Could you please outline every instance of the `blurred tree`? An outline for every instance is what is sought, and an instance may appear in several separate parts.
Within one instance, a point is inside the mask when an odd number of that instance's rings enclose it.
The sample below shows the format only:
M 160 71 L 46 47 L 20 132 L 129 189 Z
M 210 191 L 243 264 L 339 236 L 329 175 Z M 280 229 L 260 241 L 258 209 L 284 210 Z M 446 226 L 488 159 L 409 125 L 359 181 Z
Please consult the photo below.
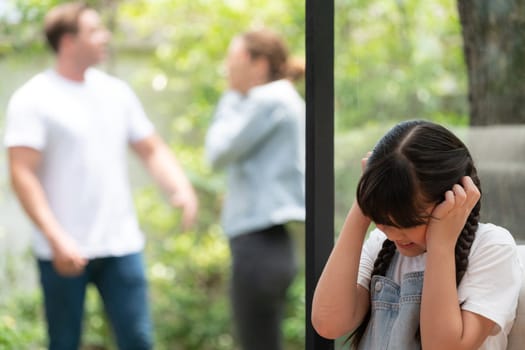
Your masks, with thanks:
M 485 222 L 499 223 L 509 230 L 520 244 L 525 243 L 525 235 L 523 231 L 523 211 L 525 207 L 525 166 L 523 153 L 525 129 L 525 37 L 525 0 L 458 0 L 457 4 L 462 25 L 464 56 L 468 72 L 468 95 L 470 114 L 469 142 L 472 153 L 477 160 L 478 172 L 482 180 L 483 190 L 481 219 Z M 522 124 L 518 128 L 515 124 Z
M 525 34 L 525 0 L 510 1 L 506 0 L 458 0 L 458 6 L 462 27 L 465 57 L 468 70 L 469 85 L 470 125 L 514 124 L 525 124 Z

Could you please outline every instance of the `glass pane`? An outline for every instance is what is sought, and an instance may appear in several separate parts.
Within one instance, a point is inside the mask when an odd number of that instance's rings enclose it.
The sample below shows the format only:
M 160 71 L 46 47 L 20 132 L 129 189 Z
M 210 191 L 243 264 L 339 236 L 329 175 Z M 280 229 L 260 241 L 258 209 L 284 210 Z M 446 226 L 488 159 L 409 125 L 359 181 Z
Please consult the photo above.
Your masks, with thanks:
M 483 192 L 480 221 L 493 223 L 509 230 L 519 244 L 525 244 L 525 107 L 524 88 L 525 77 L 524 25 L 525 3 L 482 1 L 473 2 L 449 0 L 429 1 L 406 0 L 402 1 L 355 1 L 335 0 L 335 104 L 336 114 L 335 151 L 335 225 L 336 236 L 355 197 L 356 185 L 361 173 L 360 160 L 365 153 L 371 150 L 379 138 L 397 122 L 410 119 L 424 119 L 440 123 L 449 128 L 467 144 L 476 162 Z M 337 343 L 336 349 L 347 348 L 342 337 Z
M 523 97 L 517 102 L 515 89 L 504 88 L 501 80 L 499 89 L 483 81 L 504 71 L 499 66 L 520 57 L 522 50 L 516 53 L 503 49 L 479 58 L 487 60 L 487 64 L 468 68 L 463 45 L 474 46 L 476 37 L 463 37 L 457 1 L 445 0 L 429 2 L 411 1 L 351 1 L 335 0 L 335 101 L 336 115 L 335 154 L 336 174 L 336 230 L 340 228 L 355 195 L 355 186 L 361 171 L 359 160 L 366 151 L 370 150 L 381 135 L 398 121 L 410 119 L 427 119 L 458 130 L 475 156 L 480 171 L 483 192 L 482 221 L 489 221 L 508 228 L 518 240 L 525 240 L 525 230 L 520 229 L 520 215 L 524 210 L 525 181 L 523 175 L 523 131 L 525 103 Z M 491 11 L 500 25 L 517 13 L 502 5 L 490 5 L 484 10 Z M 508 84 L 523 84 L 523 63 L 515 66 L 516 79 L 508 76 Z M 479 36 L 488 43 L 477 49 L 476 53 L 501 45 Z M 517 30 L 507 34 L 513 45 L 519 45 L 521 40 Z M 486 21 L 487 31 L 498 37 L 502 35 Z M 513 105 L 504 109 L 503 100 Z M 488 118 L 481 112 L 490 109 Z M 483 100 L 483 88 L 489 102 Z M 512 67 L 507 63 L 507 72 Z M 469 129 L 469 137 L 464 130 Z

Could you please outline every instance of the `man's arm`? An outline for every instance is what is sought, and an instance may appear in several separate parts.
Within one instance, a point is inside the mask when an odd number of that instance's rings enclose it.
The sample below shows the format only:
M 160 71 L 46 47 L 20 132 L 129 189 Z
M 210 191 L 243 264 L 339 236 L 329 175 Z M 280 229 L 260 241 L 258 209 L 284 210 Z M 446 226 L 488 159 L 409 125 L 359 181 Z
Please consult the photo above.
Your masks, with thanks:
M 55 268 L 60 274 L 68 276 L 80 274 L 87 262 L 85 258 L 81 256 L 76 245 L 68 236 L 56 219 L 50 208 L 44 191 L 36 173 L 41 161 L 41 153 L 34 149 L 26 147 L 10 147 L 8 151 L 10 170 L 10 174 L 12 186 L 22 206 L 29 217 L 45 236 L 51 247 L 53 254 L 53 263 Z
M 144 163 L 150 173 L 156 181 L 168 195 L 170 202 L 173 206 L 182 208 L 183 212 L 183 227 L 186 229 L 194 223 L 198 208 L 198 200 L 192 185 L 191 185 L 178 161 L 169 148 L 159 135 L 154 134 L 132 144 L 132 147 Z

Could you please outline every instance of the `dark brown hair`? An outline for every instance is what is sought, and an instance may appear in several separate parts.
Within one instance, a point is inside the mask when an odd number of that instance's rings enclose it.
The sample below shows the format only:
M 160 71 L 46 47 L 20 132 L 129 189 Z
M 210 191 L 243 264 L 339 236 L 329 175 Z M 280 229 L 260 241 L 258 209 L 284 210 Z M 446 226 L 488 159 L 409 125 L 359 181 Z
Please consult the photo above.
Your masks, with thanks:
M 87 10 L 89 8 L 84 2 L 74 2 L 70 3 L 65 3 L 57 6 L 50 10 L 45 17 L 44 22 L 44 29 L 46 38 L 48 43 L 54 52 L 58 52 L 61 38 L 67 33 L 76 34 L 78 31 L 78 20 L 83 11 Z
M 243 41 L 248 52 L 253 59 L 264 57 L 268 62 L 269 66 L 269 72 L 268 81 L 273 81 L 285 78 L 295 81 L 301 79 L 304 75 L 304 61 L 297 59 L 289 59 L 289 55 L 288 50 L 284 41 L 278 34 L 268 29 L 260 29 L 244 33 L 240 37 Z
M 466 146 L 449 130 L 437 124 L 425 121 L 406 121 L 395 126 L 375 146 L 357 188 L 357 200 L 364 214 L 372 219 L 375 223 L 407 228 L 427 223 L 430 216 L 424 210 L 430 204 L 443 202 L 445 192 L 449 190 L 465 176 L 470 176 L 477 187 L 481 191 L 480 181 L 472 158 Z M 469 252 L 478 226 L 480 207 L 479 200 L 471 212 L 463 229 L 458 238 L 455 249 L 456 273 L 456 284 L 459 285 L 467 269 Z M 385 240 L 376 260 L 372 275 L 385 275 L 396 250 L 395 243 Z M 351 336 L 352 342 L 356 349 L 365 331 L 371 315 L 370 309 L 362 323 Z

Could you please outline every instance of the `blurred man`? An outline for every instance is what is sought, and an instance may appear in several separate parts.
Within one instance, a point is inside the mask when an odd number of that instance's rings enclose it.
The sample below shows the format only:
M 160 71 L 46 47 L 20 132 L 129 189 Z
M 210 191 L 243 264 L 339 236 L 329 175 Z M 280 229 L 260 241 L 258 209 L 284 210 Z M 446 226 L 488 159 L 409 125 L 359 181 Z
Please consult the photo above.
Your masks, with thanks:
M 110 34 L 103 26 L 97 11 L 78 3 L 67 3 L 52 9 L 45 18 L 45 33 L 49 44 L 56 55 L 56 66 L 35 76 L 14 93 L 8 106 L 5 142 L 8 152 L 12 185 L 23 207 L 35 226 L 34 244 L 43 292 L 49 339 L 49 349 L 79 349 L 85 291 L 88 283 L 95 284 L 100 293 L 120 349 L 151 349 L 152 335 L 147 296 L 147 286 L 142 258 L 144 238 L 137 221 L 128 179 L 126 155 L 129 145 L 136 152 L 152 175 L 167 193 L 173 205 L 182 209 L 183 224 L 187 227 L 195 220 L 198 203 L 194 190 L 176 159 L 155 131 L 136 96 L 127 84 L 92 67 L 105 59 Z

